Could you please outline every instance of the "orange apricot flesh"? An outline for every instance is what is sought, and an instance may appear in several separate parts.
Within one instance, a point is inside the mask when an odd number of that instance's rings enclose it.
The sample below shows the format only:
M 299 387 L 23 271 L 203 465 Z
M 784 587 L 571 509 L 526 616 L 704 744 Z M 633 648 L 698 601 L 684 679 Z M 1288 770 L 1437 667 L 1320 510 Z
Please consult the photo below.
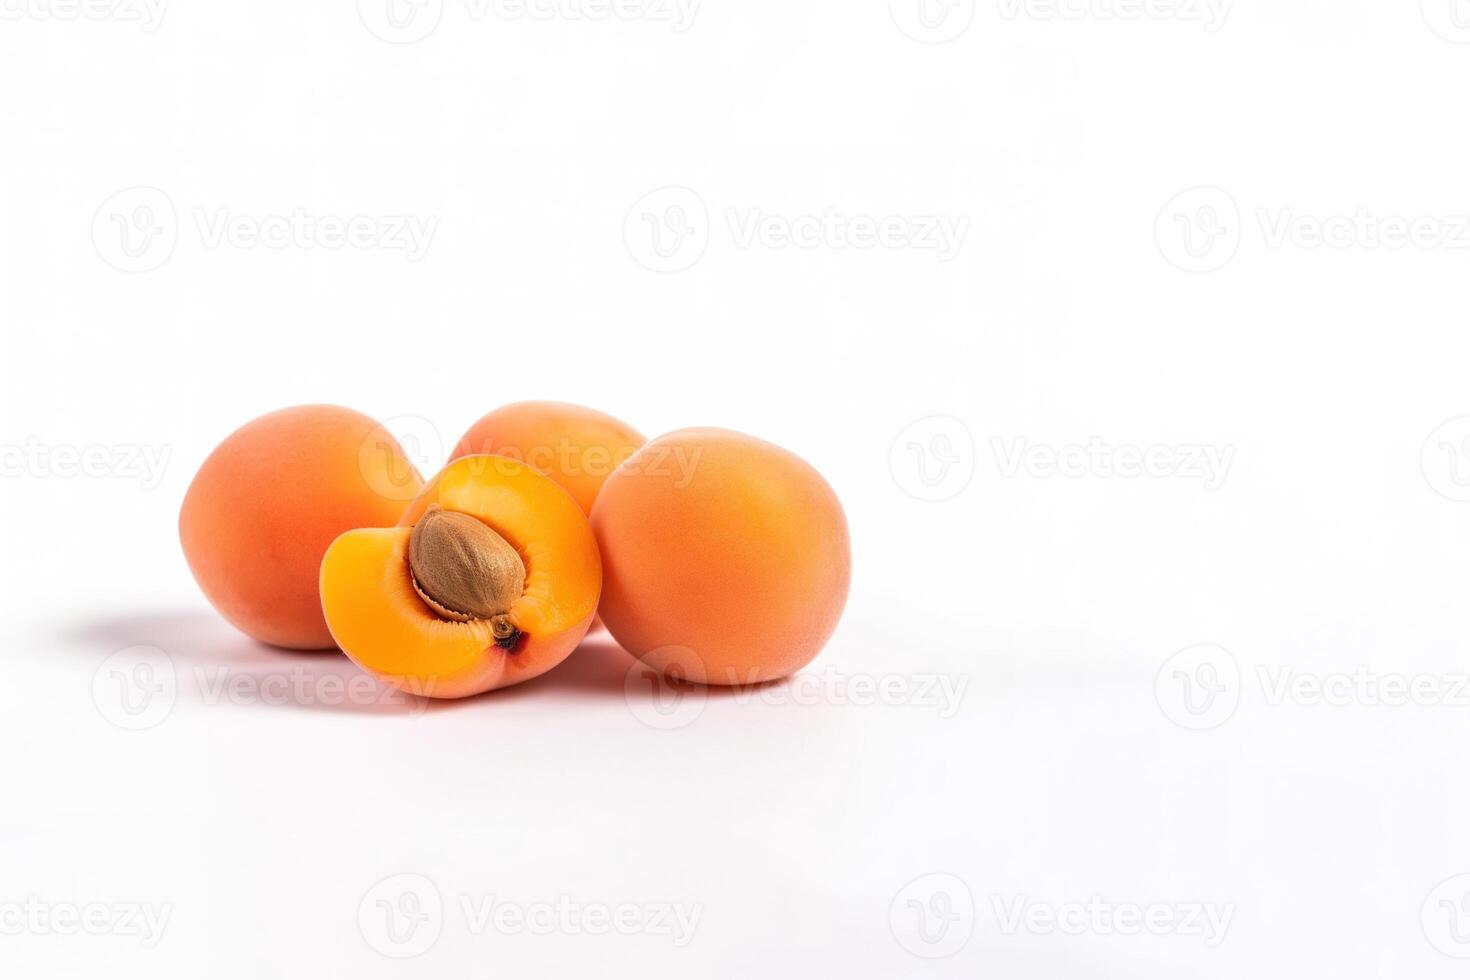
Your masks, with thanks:
M 718 428 L 685 429 L 648 442 L 607 480 L 593 508 L 592 524 L 602 555 L 605 579 L 600 614 L 609 632 L 626 650 L 663 672 L 691 681 L 725 685 L 758 683 L 786 676 L 811 662 L 833 634 L 845 604 L 850 582 L 850 542 L 845 514 L 833 490 L 813 467 L 787 450 L 748 436 Z
M 342 534 L 327 551 L 320 569 L 321 604 L 333 637 L 350 658 L 382 681 L 418 695 L 442 698 L 466 697 L 529 680 L 557 666 L 575 649 L 592 622 L 603 581 L 599 554 L 587 520 L 575 500 L 553 480 L 519 460 L 475 454 L 451 462 L 413 502 L 395 527 L 357 529 Z M 524 582 L 502 617 L 452 619 L 433 608 L 416 586 L 410 562 L 410 545 L 416 524 L 429 513 L 443 510 L 481 521 L 514 549 L 524 567 Z

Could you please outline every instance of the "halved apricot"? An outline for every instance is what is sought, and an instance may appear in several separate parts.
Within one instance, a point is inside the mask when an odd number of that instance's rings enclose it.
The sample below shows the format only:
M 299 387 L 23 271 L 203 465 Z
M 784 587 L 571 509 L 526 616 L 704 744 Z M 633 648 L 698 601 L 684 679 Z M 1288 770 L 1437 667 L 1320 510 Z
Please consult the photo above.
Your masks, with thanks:
M 592 621 L 601 589 L 601 562 L 588 521 L 575 500 L 558 484 L 523 461 L 476 454 L 452 461 L 408 508 L 397 527 L 353 530 L 338 537 L 327 551 L 320 572 L 321 601 L 332 636 L 351 659 L 383 681 L 416 694 L 444 698 L 464 697 L 529 680 L 556 666 L 576 648 Z

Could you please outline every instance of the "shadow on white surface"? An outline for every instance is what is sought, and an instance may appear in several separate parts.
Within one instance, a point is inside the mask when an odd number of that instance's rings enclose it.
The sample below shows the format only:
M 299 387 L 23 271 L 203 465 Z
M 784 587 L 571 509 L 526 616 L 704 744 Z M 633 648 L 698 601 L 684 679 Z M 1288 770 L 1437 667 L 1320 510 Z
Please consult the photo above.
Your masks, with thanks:
M 81 649 L 110 658 L 142 650 L 155 671 L 169 672 L 177 700 L 245 711 L 269 708 L 333 713 L 398 716 L 468 709 L 494 701 L 589 699 L 651 704 L 662 694 L 655 686 L 627 683 L 635 661 L 604 629 L 591 633 L 561 665 L 531 681 L 461 700 L 428 699 L 392 690 L 374 680 L 339 651 L 296 651 L 263 644 L 243 635 L 211 611 L 178 609 L 100 615 L 71 623 L 62 630 L 62 638 Z M 709 687 L 700 690 L 701 698 L 732 697 L 785 682 L 777 681 L 746 687 Z

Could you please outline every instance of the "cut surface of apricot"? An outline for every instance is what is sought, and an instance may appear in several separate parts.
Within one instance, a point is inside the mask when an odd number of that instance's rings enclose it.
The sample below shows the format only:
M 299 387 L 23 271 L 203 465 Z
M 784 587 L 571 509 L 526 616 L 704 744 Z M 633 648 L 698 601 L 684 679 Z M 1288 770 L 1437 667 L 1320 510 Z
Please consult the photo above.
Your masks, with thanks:
M 523 461 L 477 454 L 454 461 L 432 480 L 395 527 L 349 530 L 334 541 L 321 564 L 321 603 L 334 640 L 355 662 L 385 682 L 422 696 L 449 698 L 465 697 L 528 680 L 556 666 L 575 649 L 592 621 L 601 589 L 601 563 L 589 523 L 574 499 L 556 483 Z

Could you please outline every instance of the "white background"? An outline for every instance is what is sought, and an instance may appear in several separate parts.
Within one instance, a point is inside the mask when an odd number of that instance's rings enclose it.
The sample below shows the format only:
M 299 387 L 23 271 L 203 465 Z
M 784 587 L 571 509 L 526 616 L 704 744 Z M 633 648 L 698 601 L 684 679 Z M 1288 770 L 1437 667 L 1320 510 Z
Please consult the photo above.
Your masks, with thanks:
M 620 3 L 615 13 L 432 0 L 392 26 L 384 2 L 171 4 L 166 9 L 0 0 L 0 323 L 3 327 L 3 625 L 0 972 L 12 977 L 844 976 L 849 977 L 1453 977 L 1470 954 L 1466 656 L 1470 474 L 1464 97 L 1470 77 L 1470 10 L 1463 1 L 1068 2 L 1061 13 L 1037 0 Z M 854 589 L 839 633 L 797 681 L 756 693 L 665 703 L 624 684 L 630 660 L 602 636 L 552 674 L 520 688 L 445 706 L 342 695 L 351 663 L 258 647 L 217 619 L 192 583 L 176 542 L 177 505 L 202 457 L 239 423 L 289 403 L 341 402 L 391 422 L 428 473 L 480 413 L 522 397 L 589 403 L 654 434 L 697 423 L 742 429 L 794 449 L 824 472 L 846 504 L 854 546 Z M 370 241 L 333 247 L 299 228 L 262 245 L 247 236 L 296 213 L 312 221 L 366 218 Z M 433 224 L 424 250 L 394 248 L 393 215 Z M 936 218 L 964 229 L 955 249 L 928 248 Z M 597 912 L 629 916 L 636 934 L 594 933 Z M 817 241 L 780 245 L 811 218 L 831 217 Z M 594 916 L 507 924 L 561 905 Z M 161 935 L 131 923 L 130 908 L 167 916 Z M 95 934 L 65 935 L 68 913 L 96 916 Z M 666 907 L 699 917 L 687 935 L 660 917 Z

